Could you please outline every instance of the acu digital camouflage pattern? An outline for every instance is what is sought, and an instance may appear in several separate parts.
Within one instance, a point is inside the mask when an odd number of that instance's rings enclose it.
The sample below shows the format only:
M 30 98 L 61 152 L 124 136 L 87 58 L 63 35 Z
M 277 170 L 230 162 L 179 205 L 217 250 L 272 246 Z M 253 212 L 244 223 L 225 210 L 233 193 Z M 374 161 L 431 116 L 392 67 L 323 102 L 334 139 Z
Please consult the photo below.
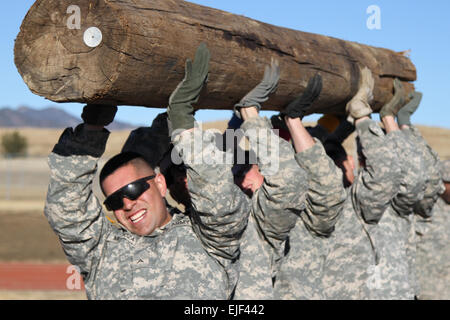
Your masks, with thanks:
M 442 299 L 446 300 L 450 299 L 450 208 L 439 196 L 446 190 L 443 181 L 443 174 L 450 175 L 450 168 L 447 168 L 448 172 L 441 172 L 441 163 L 437 154 L 425 141 L 417 128 L 410 126 L 408 129 L 404 129 L 405 134 L 409 134 L 420 152 L 425 162 L 425 169 L 428 179 L 426 182 L 424 198 L 416 203 L 414 207 L 415 219 L 415 235 L 416 257 L 415 266 L 416 278 L 418 283 L 416 295 L 420 299 Z
M 250 231 L 246 238 L 250 240 L 250 235 L 259 241 L 251 244 L 245 238 L 242 244 L 241 270 L 240 279 L 236 292 L 236 299 L 274 299 L 272 280 L 276 276 L 284 255 L 286 241 L 298 218 L 296 211 L 305 207 L 304 201 L 308 185 L 306 172 L 299 167 L 295 161 L 293 148 L 288 142 L 280 138 L 273 132 L 270 121 L 266 118 L 256 117 L 246 120 L 241 127 L 250 142 L 250 149 L 256 156 L 256 162 L 264 178 L 263 184 L 253 195 L 251 200 L 252 208 L 252 217 L 250 221 L 254 221 L 257 233 Z M 250 256 L 251 252 L 257 256 Z
M 269 253 L 263 244 L 263 240 L 258 233 L 257 227 L 253 215 L 250 214 L 247 227 L 243 235 L 240 247 L 240 251 L 241 253 L 239 258 L 240 266 L 240 273 L 239 280 L 236 287 L 233 300 L 270 300 L 274 299 L 273 287 L 272 282 L 271 273 L 270 258 Z
M 304 210 L 295 211 L 300 217 L 289 235 L 289 249 L 283 261 L 275 282 L 275 295 L 277 299 L 324 299 L 322 283 L 325 260 L 329 253 L 330 247 L 330 241 L 328 237 L 332 234 L 342 210 L 347 195 L 343 185 L 342 172 L 326 154 L 321 142 L 316 139 L 314 146 L 300 153 L 295 154 L 295 159 L 297 163 L 307 174 L 309 186 L 306 196 Z
M 373 120 L 366 120 L 356 125 L 357 132 L 365 163 L 365 169 L 361 170 L 356 178 L 351 190 L 353 204 L 357 213 L 365 222 L 365 228 L 369 235 L 374 249 L 376 265 L 371 268 L 372 275 L 369 290 L 369 299 L 414 299 L 413 279 L 411 279 L 410 265 L 407 251 L 411 227 L 408 219 L 398 213 L 392 205 L 394 197 L 399 193 L 402 181 L 402 171 L 396 144 L 397 139 L 402 139 L 403 135 L 399 130 L 389 133 L 385 136 L 380 127 Z
M 270 121 L 266 118 L 256 117 L 246 120 L 241 127 L 250 142 L 250 150 L 254 152 L 260 172 L 264 177 L 264 181 L 261 187 L 252 195 L 252 213 L 256 220 L 261 237 L 266 240 L 270 246 L 272 269 L 272 277 L 275 277 L 285 250 L 285 242 L 298 217 L 295 212 L 304 208 L 306 193 L 308 186 L 308 180 L 306 172 L 299 167 L 295 161 L 293 148 L 288 142 L 280 138 L 273 132 Z
M 102 207 L 92 191 L 92 184 L 97 168 L 98 157 L 83 155 L 70 155 L 75 150 L 80 153 L 86 145 L 94 143 L 68 135 L 66 130 L 54 150 L 64 150 L 64 155 L 51 153 L 48 160 L 51 171 L 51 179 L 48 191 L 45 212 L 51 226 L 58 235 L 68 260 L 79 268 L 84 280 L 88 299 L 226 299 L 230 297 L 230 284 L 226 270 L 212 255 L 207 253 L 198 237 L 203 235 L 194 233 L 190 221 L 179 214 L 174 214 L 172 221 L 162 228 L 145 237 L 135 235 L 122 228 L 116 228 L 106 220 Z M 104 151 L 105 140 L 96 146 Z M 89 139 L 89 135 L 85 135 L 83 139 Z M 235 253 L 235 249 L 228 252 Z
M 414 204 L 414 213 L 425 219 L 431 216 L 433 207 L 439 196 L 439 195 L 443 193 L 445 188 L 442 179 L 442 174 L 440 168 L 440 162 L 438 154 L 431 148 L 422 136 L 419 130 L 413 126 L 409 126 L 409 128 L 401 130 L 413 141 L 415 147 L 420 154 L 424 161 L 424 172 L 421 174 L 426 178 L 425 185 L 425 189 L 423 198 Z M 420 217 L 416 218 L 420 220 Z
M 416 242 L 417 246 L 416 265 L 417 278 L 419 283 L 419 288 L 418 299 L 450 300 L 450 206 L 443 199 L 439 198 L 434 206 L 432 216 L 426 220 L 417 216 L 416 229 L 417 237 Z
M 343 211 L 335 226 L 335 230 L 328 240 L 329 244 L 328 254 L 325 258 L 323 275 L 321 283 L 323 290 L 323 298 L 329 300 L 361 300 L 370 299 L 370 292 L 373 287 L 373 282 L 376 281 L 376 257 L 372 246 L 371 239 L 361 218 L 357 216 L 353 206 L 352 200 L 349 194 L 344 204 Z
M 218 149 L 216 141 L 217 136 L 215 132 L 211 130 L 204 131 L 196 128 L 190 131 L 185 131 L 175 136 L 173 140 L 174 146 L 187 169 L 186 171 L 189 193 L 191 198 L 192 208 L 190 216 L 194 230 L 198 235 L 209 254 L 217 259 L 226 271 L 228 279 L 228 293 L 230 297 L 239 279 L 239 261 L 241 237 L 246 227 L 251 208 L 248 199 L 234 182 L 234 178 L 232 174 L 232 161 L 227 162 L 227 153 Z
M 409 280 L 414 289 L 415 295 L 418 291 L 418 284 L 415 277 L 415 259 L 416 255 L 415 224 L 415 219 L 413 215 L 415 204 L 424 198 L 426 184 L 429 180 L 429 173 L 426 168 L 425 161 L 420 145 L 418 145 L 412 135 L 406 130 L 402 130 L 396 137 L 394 141 L 397 147 L 400 167 L 402 171 L 402 178 L 398 194 L 394 198 L 392 202 L 392 207 L 404 220 L 402 232 L 406 240 L 406 253 L 409 265 Z

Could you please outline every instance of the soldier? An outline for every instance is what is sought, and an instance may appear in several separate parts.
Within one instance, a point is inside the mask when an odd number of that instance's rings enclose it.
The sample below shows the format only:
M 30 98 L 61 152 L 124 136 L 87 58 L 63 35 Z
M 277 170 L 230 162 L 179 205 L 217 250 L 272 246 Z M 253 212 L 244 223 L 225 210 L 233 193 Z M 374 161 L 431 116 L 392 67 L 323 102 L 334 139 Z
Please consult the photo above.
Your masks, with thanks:
M 416 232 L 417 234 L 417 262 L 416 266 L 417 276 L 420 286 L 419 299 L 446 300 L 450 300 L 450 241 L 449 237 L 450 223 L 450 160 L 442 161 L 442 174 L 445 190 L 437 200 L 433 208 L 431 217 L 426 219 L 418 216 Z
M 286 141 L 277 137 L 272 131 L 271 123 L 257 115 L 261 102 L 266 101 L 269 93 L 275 88 L 278 78 L 265 77 L 266 81 L 255 88 L 235 107 L 244 121 L 241 127 L 250 142 L 250 149 L 256 156 L 256 163 L 244 166 L 235 171 L 236 182 L 252 199 L 253 207 L 252 214 L 255 218 L 260 236 L 271 257 L 272 275 L 274 282 L 274 294 L 276 299 L 312 299 L 318 297 L 316 285 L 320 279 L 320 257 L 321 251 L 320 242 L 313 237 L 326 237 L 333 231 L 335 223 L 340 213 L 345 196 L 340 172 L 326 155 L 320 142 L 311 138 L 303 126 L 300 120 L 321 92 L 321 77 L 317 75 L 311 79 L 304 93 L 288 105 L 283 115 L 290 133 L 293 137 L 294 148 Z M 269 148 L 268 156 L 264 158 L 264 153 L 259 152 L 265 146 L 279 146 L 279 170 L 271 173 L 267 165 L 274 151 Z M 241 277 L 252 277 L 250 270 L 246 274 L 241 269 Z M 254 139 L 251 132 L 256 129 L 258 138 Z
M 396 124 L 394 116 L 403 103 L 401 90 L 397 90 L 392 100 L 383 107 L 380 114 L 386 129 L 386 136 L 379 126 L 368 117 L 372 112 L 369 103 L 372 98 L 373 77 L 366 67 L 361 73 L 360 91 L 347 105 L 347 110 L 351 118 L 355 119 L 361 168 L 355 178 L 349 169 L 344 176 L 351 185 L 342 220 L 337 223 L 334 244 L 327 259 L 324 285 L 328 299 L 410 299 L 414 297 L 410 276 L 407 247 L 408 243 L 408 221 L 405 217 L 412 212 L 412 202 L 422 189 L 418 173 L 407 172 L 405 166 L 406 160 L 398 156 L 399 141 L 405 141 L 405 137 Z M 339 148 L 340 144 L 350 133 L 348 124 L 343 123 L 325 144 L 328 152 L 344 170 L 343 161 L 350 160 L 343 149 Z M 410 143 L 402 148 L 412 154 Z M 412 161 L 417 161 L 419 169 L 421 164 L 414 154 Z M 396 88 L 400 82 L 396 81 Z M 367 256 L 370 251 L 371 257 Z
M 114 213 L 121 226 L 116 228 L 106 220 L 102 207 L 92 191 L 92 185 L 98 161 L 104 150 L 109 133 L 104 127 L 113 121 L 117 108 L 110 106 L 87 105 L 83 111 L 83 123 L 73 130 L 69 128 L 64 131 L 49 157 L 51 176 L 45 212 L 51 226 L 58 235 L 64 250 L 70 262 L 79 267 L 85 283 L 88 299 L 227 299 L 231 297 L 236 281 L 236 261 L 239 254 L 239 238 L 245 226 L 250 208 L 232 181 L 232 176 L 227 179 L 222 167 L 197 166 L 195 173 L 190 175 L 190 181 L 197 196 L 193 198 L 197 212 L 193 223 L 178 211 L 168 206 L 164 199 L 166 191 L 165 179 L 139 154 L 131 152 L 121 153 L 106 163 L 100 175 L 102 189 L 106 197 L 105 206 Z M 187 62 L 186 77 L 171 97 L 168 115 L 174 127 L 181 128 L 179 120 L 187 118 L 182 113 L 195 101 L 206 78 L 208 70 L 209 53 L 204 45 L 198 49 L 194 64 Z M 205 190 L 205 175 L 213 174 L 224 179 Z M 186 104 L 177 104 L 177 99 L 183 100 Z
M 266 68 L 262 81 L 235 105 L 235 116 L 243 121 L 238 132 L 249 139 L 250 149 L 245 156 L 245 161 L 240 156 L 240 147 L 236 148 L 235 163 L 233 170 L 235 182 L 249 198 L 247 198 L 253 209 L 249 219 L 249 225 L 243 238 L 240 261 L 241 265 L 240 278 L 236 291 L 235 299 L 275 298 L 273 290 L 273 283 L 275 279 L 284 254 L 286 240 L 297 218 L 293 211 L 303 208 L 306 190 L 308 186 L 306 172 L 297 165 L 291 145 L 285 141 L 281 141 L 273 132 L 270 124 L 266 118 L 259 117 L 258 112 L 262 103 L 268 100 L 270 94 L 276 90 L 280 74 L 280 70 L 277 62 L 273 60 L 271 65 Z
M 423 199 L 416 201 L 414 208 L 415 246 L 417 250 L 415 257 L 415 275 L 418 281 L 416 296 L 420 299 L 450 299 L 450 294 L 448 289 L 450 285 L 450 259 L 448 241 L 449 220 L 445 213 L 445 194 L 447 183 L 443 183 L 443 177 L 449 180 L 449 170 L 447 162 L 447 171 L 441 171 L 441 165 L 437 153 L 429 146 L 416 127 L 412 125 L 410 117 L 417 110 L 423 95 L 419 92 L 414 92 L 411 101 L 402 108 L 397 115 L 398 123 L 404 134 L 414 141 L 414 145 L 425 161 L 423 176 L 427 177 Z M 442 199 L 438 198 L 442 193 Z
M 385 126 L 386 131 L 400 131 L 401 134 L 395 135 L 394 141 L 397 151 L 402 177 L 401 176 L 399 191 L 392 201 L 391 206 L 400 219 L 396 219 L 398 229 L 399 233 L 403 234 L 406 248 L 406 255 L 408 262 L 408 280 L 411 286 L 411 292 L 406 295 L 413 298 L 418 290 L 414 271 L 416 250 L 415 237 L 415 218 L 413 214 L 415 203 L 423 199 L 428 175 L 425 165 L 424 158 L 413 137 L 409 134 L 407 130 L 400 130 L 399 126 L 395 121 L 395 117 L 398 113 L 405 105 L 406 96 L 401 82 L 396 78 L 394 81 L 394 96 L 392 100 L 380 110 L 380 116 Z
M 217 148 L 216 135 L 214 131 L 203 131 L 195 125 L 194 110 L 192 104 L 197 102 L 202 88 L 207 78 L 210 54 L 203 42 L 198 48 L 194 62 L 187 60 L 186 65 L 185 78 L 171 94 L 167 110 L 169 130 L 175 151 L 186 168 L 186 180 L 189 192 L 190 206 L 190 217 L 193 228 L 198 235 L 208 253 L 217 260 L 226 272 L 230 298 L 234 292 L 239 276 L 239 269 L 240 241 L 247 224 L 250 208 L 249 203 L 238 187 L 234 185 L 231 164 L 227 164 L 227 154 Z

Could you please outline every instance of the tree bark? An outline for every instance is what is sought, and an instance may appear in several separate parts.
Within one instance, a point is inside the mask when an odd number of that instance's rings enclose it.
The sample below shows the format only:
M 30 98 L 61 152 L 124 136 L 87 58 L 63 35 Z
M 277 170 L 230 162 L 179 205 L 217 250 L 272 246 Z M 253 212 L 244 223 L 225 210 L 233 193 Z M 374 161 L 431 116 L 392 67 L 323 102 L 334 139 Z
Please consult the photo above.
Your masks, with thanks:
M 241 16 L 178 0 L 37 0 L 29 11 L 23 22 L 15 44 L 15 62 L 19 72 L 32 92 L 56 102 L 107 103 L 153 107 L 166 107 L 171 92 L 183 78 L 186 57 L 193 59 L 196 48 L 202 42 L 206 43 L 211 52 L 209 83 L 196 107 L 200 109 L 230 109 L 261 80 L 265 67 L 273 57 L 279 60 L 282 72 L 278 90 L 262 107 L 268 110 L 278 110 L 304 91 L 310 77 L 319 72 L 323 79 L 323 92 L 314 105 L 314 113 L 343 113 L 346 104 L 357 91 L 359 77 L 358 66 L 367 66 L 372 70 L 375 80 L 373 108 L 377 110 L 393 97 L 393 78 L 399 77 L 409 92 L 414 86 L 408 82 L 416 80 L 416 70 L 411 61 L 400 53 L 320 35 L 302 32 L 266 24 Z M 96 47 L 88 47 L 82 38 L 89 27 L 97 27 L 102 32 L 102 42 Z M 67 9 L 74 5 L 78 6 L 80 14 L 79 29 L 73 29 L 76 24 L 76 12 Z

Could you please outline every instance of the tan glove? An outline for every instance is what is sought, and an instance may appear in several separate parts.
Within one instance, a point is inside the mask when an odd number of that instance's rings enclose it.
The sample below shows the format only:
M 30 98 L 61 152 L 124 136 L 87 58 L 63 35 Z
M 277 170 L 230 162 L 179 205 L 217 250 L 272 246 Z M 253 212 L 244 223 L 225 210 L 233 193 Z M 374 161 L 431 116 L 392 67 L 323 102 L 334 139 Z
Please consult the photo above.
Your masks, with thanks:
M 356 95 L 347 103 L 346 110 L 350 120 L 355 120 L 363 117 L 368 116 L 373 112 L 370 106 L 370 102 L 372 101 L 373 97 L 374 80 L 371 71 L 366 66 L 361 70 L 360 68 L 360 76 L 359 89 Z

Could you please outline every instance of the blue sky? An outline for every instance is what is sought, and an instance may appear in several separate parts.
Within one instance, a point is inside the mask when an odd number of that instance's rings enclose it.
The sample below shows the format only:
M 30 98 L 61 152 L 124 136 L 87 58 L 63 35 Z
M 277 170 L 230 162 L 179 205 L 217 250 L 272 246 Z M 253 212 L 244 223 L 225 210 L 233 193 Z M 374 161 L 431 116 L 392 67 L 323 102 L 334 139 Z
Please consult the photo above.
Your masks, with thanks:
M 416 89 L 425 93 L 421 106 L 412 119 L 414 123 L 450 128 L 450 18 L 450 0 L 417 1 L 397 0 L 393 1 L 381 0 L 347 0 L 341 1 L 323 0 L 309 1 L 281 0 L 275 1 L 259 0 L 195 0 L 192 2 L 242 15 L 271 24 L 308 32 L 321 34 L 374 46 L 387 48 L 397 51 L 411 50 L 411 58 L 418 71 L 418 79 L 415 83 Z M 20 76 L 14 64 L 13 48 L 22 20 L 34 1 L 30 0 L 3 1 L 0 13 L 0 68 L 1 72 L 0 83 L 0 107 L 10 107 L 15 108 L 21 105 L 25 105 L 36 108 L 42 108 L 55 105 L 79 117 L 82 108 L 82 104 L 56 104 L 31 93 Z M 131 107 L 120 107 L 116 119 L 137 124 L 150 123 L 154 116 L 162 110 Z M 381 15 L 381 29 L 370 30 L 366 23 L 370 15 L 366 11 L 370 5 L 379 6 Z M 216 111 L 206 110 L 197 112 L 197 119 L 203 121 L 225 119 L 231 116 L 231 111 Z M 315 120 L 318 116 L 311 116 L 306 119 Z M 266 111 L 265 115 L 272 114 Z

